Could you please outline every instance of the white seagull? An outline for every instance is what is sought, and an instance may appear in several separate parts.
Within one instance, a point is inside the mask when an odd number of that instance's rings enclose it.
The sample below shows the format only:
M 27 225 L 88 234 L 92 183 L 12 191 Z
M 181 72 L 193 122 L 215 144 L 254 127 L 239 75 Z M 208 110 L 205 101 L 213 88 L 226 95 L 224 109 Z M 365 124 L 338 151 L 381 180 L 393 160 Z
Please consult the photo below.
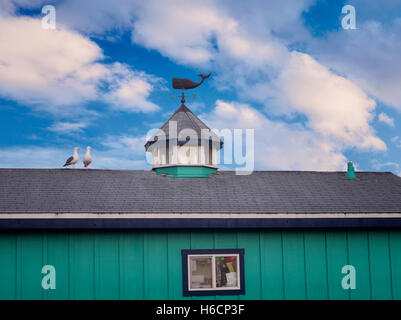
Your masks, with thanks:
M 89 166 L 91 164 L 92 160 L 91 153 L 90 155 L 90 150 L 94 148 L 91 147 L 89 146 L 88 145 L 86 153 L 84 157 L 83 162 L 85 168 Z
M 78 162 L 79 158 L 77 150 L 78 152 L 79 148 L 77 147 L 74 148 L 74 152 L 73 156 L 72 156 L 68 158 L 63 166 L 65 167 L 66 166 L 72 165 L 74 168 L 74 165 Z

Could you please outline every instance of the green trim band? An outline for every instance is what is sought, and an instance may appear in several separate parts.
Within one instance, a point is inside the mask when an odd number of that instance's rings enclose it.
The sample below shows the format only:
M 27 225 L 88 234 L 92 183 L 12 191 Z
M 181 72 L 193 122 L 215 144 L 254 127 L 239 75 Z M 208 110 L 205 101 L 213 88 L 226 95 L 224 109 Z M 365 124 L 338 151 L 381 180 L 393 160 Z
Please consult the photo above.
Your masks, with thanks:
M 154 169 L 157 174 L 163 174 L 168 175 L 175 178 L 206 178 L 213 174 L 217 172 L 217 168 L 213 168 L 204 166 L 170 166 L 168 167 L 162 167 Z

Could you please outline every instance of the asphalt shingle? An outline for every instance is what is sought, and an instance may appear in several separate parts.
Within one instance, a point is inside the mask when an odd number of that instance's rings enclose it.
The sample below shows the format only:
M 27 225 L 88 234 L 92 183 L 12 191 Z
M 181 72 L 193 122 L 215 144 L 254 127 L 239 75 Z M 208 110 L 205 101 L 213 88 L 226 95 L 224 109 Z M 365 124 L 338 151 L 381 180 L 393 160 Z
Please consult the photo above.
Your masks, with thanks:
M 202 138 L 202 130 L 205 130 L 210 133 L 210 137 L 207 138 L 220 144 L 220 148 L 222 143 L 219 137 L 204 124 L 189 108 L 182 104 L 162 126 L 160 129 L 164 134 L 166 138 L 160 139 L 157 133 L 156 135 L 158 140 L 165 142 L 164 140 L 169 140 L 173 138 L 169 136 L 170 130 L 170 126 L 172 122 L 175 122 L 176 129 L 176 133 L 175 139 L 181 134 L 185 137 L 189 137 L 193 141 L 195 140 L 196 143 L 200 143 L 200 139 Z M 148 148 L 155 140 L 155 135 L 149 139 L 145 145 L 145 149 L 148 150 Z M 192 134 L 185 130 L 191 130 Z M 180 140 L 185 142 L 185 139 Z
M 267 171 L 256 171 L 247 176 L 236 175 L 230 171 L 221 171 L 208 178 L 187 178 L 177 179 L 159 175 L 151 171 L 76 169 L 0 169 L 0 213 L 164 213 L 350 213 L 401 213 L 401 178 L 389 172 L 357 172 L 357 180 L 345 179 L 345 172 Z

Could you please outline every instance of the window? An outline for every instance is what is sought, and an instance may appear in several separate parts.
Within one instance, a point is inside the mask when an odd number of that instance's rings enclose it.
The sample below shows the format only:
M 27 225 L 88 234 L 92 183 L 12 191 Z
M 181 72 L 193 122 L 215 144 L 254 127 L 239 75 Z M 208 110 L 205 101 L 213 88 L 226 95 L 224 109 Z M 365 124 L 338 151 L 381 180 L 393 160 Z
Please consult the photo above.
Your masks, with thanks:
M 183 274 L 183 292 L 184 296 L 215 295 L 236 295 L 245 293 L 244 278 L 244 249 L 215 249 L 211 250 L 182 250 Z

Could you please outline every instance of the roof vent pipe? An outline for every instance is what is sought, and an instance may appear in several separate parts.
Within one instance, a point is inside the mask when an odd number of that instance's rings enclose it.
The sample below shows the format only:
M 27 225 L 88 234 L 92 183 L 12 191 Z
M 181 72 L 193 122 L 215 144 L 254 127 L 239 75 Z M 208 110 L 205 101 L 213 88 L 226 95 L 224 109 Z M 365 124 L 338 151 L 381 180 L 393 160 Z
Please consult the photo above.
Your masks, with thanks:
M 355 170 L 354 166 L 352 162 L 353 161 L 349 161 L 347 165 L 347 169 L 346 176 L 347 179 L 356 179 Z

